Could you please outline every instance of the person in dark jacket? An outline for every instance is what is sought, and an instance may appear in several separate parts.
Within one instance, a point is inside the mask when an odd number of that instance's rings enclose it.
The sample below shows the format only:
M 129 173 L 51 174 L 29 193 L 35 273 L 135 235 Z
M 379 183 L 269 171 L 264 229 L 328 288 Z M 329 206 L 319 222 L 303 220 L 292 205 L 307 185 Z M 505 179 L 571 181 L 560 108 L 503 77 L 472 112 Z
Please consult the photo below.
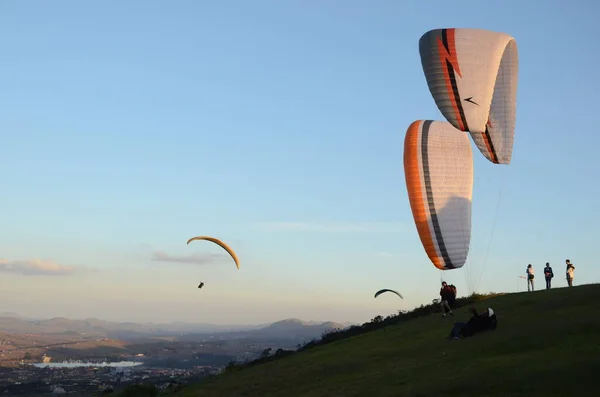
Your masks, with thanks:
M 447 316 L 446 315 L 446 310 L 453 316 L 452 308 L 451 307 L 454 302 L 455 298 L 455 289 L 450 286 L 444 281 L 442 283 L 442 287 L 439 294 L 440 294 L 441 300 L 440 304 L 442 312 L 443 317 Z
M 554 276 L 552 268 L 548 262 L 547 261 L 546 266 L 543 270 L 545 278 L 546 284 L 546 289 L 551 289 L 551 281 Z
M 476 308 L 470 308 L 469 310 L 472 314 L 472 316 L 467 323 L 461 322 L 455 323 L 448 338 L 451 339 L 458 339 L 461 337 L 469 337 L 474 335 L 476 333 L 496 329 L 497 325 L 497 320 L 495 312 L 490 307 L 484 313 L 477 313 Z

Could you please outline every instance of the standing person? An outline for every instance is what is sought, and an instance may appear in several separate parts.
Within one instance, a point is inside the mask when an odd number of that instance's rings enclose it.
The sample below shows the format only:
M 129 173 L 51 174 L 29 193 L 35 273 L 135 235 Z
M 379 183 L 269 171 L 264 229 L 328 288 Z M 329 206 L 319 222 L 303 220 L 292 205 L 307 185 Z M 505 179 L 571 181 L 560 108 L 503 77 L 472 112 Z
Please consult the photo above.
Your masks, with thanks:
M 568 284 L 569 287 L 572 287 L 572 283 L 574 278 L 574 272 L 575 268 L 573 264 L 572 265 L 569 259 L 567 259 L 566 262 L 566 277 Z
M 528 291 L 534 291 L 534 269 L 532 265 L 530 263 L 527 267 L 526 271 L 527 279 Z
M 551 279 L 554 277 L 552 268 L 551 268 L 549 263 L 547 261 L 546 266 L 544 269 L 544 273 L 546 284 L 546 289 L 551 289 Z
M 454 291 L 444 280 L 442 283 L 442 287 L 440 290 L 441 301 L 440 304 L 442 311 L 443 317 L 447 316 L 446 315 L 446 309 L 451 316 L 453 316 L 453 313 L 450 304 L 454 302 L 455 295 Z

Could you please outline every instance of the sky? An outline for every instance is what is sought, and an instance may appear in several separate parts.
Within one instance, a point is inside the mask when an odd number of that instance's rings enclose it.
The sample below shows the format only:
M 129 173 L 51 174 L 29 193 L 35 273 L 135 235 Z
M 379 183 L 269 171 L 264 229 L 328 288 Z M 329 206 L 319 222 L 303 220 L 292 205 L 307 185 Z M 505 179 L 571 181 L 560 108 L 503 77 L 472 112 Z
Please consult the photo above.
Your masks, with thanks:
M 0 310 L 38 317 L 99 318 L 120 321 L 191 321 L 223 324 L 260 323 L 294 317 L 307 320 L 364 321 L 427 303 L 437 297 L 441 278 L 456 285 L 460 296 L 474 289 L 479 292 L 523 292 L 525 267 L 531 262 L 539 275 L 546 261 L 554 267 L 556 287 L 565 287 L 564 262 L 568 257 L 576 267 L 575 284 L 600 282 L 596 251 L 600 213 L 597 209 L 600 136 L 595 121 L 599 87 L 597 39 L 600 4 L 593 1 L 471 1 L 320 0 L 122 1 L 85 2 L 3 0 L 0 9 Z M 427 30 L 444 27 L 474 27 L 509 33 L 517 40 L 519 55 L 517 118 L 512 163 L 507 166 L 492 165 L 473 145 L 474 169 L 471 248 L 464 268 L 442 272 L 433 267 L 419 240 L 408 201 L 402 161 L 404 135 L 410 123 L 418 119 L 444 120 L 428 90 L 419 58 L 418 40 Z M 228 242 L 240 257 L 241 270 L 213 243 L 198 241 L 185 245 L 188 237 L 211 235 Z M 379 288 L 393 288 L 405 295 L 403 300 L 392 294 L 372 298 Z

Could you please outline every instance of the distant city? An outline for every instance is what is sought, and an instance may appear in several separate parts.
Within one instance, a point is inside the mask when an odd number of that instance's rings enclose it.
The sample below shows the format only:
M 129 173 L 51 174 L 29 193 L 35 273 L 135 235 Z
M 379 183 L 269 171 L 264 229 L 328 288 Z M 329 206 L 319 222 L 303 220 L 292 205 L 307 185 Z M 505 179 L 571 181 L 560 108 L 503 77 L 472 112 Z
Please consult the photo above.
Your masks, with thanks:
M 141 382 L 154 384 L 159 389 L 173 388 L 181 384 L 198 381 L 207 375 L 219 373 L 231 361 L 237 362 L 255 359 L 262 354 L 279 349 L 292 350 L 330 330 L 345 328 L 353 324 L 347 323 L 303 321 L 298 319 L 287 319 L 270 324 L 225 326 L 176 322 L 155 324 L 151 323 L 123 323 L 92 319 L 79 320 L 59 317 L 43 320 L 25 319 L 14 313 L 5 313 L 0 318 L 0 393 L 7 395 L 25 395 L 60 394 L 95 395 L 99 392 L 119 391 L 128 385 Z

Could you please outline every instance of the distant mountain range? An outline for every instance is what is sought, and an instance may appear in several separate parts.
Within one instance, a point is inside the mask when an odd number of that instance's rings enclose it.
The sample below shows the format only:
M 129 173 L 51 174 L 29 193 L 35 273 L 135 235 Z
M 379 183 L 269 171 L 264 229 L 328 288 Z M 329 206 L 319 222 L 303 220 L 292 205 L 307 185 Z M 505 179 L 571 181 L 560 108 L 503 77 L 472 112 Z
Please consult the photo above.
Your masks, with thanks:
M 37 320 L 21 318 L 16 313 L 0 313 L 0 331 L 16 334 L 32 334 L 65 335 L 126 340 L 151 337 L 170 336 L 180 336 L 198 334 L 210 334 L 235 338 L 246 337 L 260 339 L 290 339 L 295 340 L 319 337 L 322 333 L 334 329 L 343 329 L 353 324 L 347 323 L 304 321 L 297 319 L 287 319 L 270 324 L 250 325 L 218 325 L 203 323 L 189 323 L 183 322 L 155 323 L 114 322 L 91 318 L 82 320 L 59 317 L 49 319 Z
M 328 321 L 327 322 L 305 321 L 299 319 L 291 318 L 276 322 L 266 326 L 251 330 L 233 331 L 225 333 L 221 333 L 220 335 L 233 338 L 242 337 L 256 339 L 267 339 L 283 341 L 298 341 L 303 340 L 307 341 L 316 337 L 321 337 L 322 334 L 336 329 L 344 329 L 353 324 L 347 323 L 340 323 Z

